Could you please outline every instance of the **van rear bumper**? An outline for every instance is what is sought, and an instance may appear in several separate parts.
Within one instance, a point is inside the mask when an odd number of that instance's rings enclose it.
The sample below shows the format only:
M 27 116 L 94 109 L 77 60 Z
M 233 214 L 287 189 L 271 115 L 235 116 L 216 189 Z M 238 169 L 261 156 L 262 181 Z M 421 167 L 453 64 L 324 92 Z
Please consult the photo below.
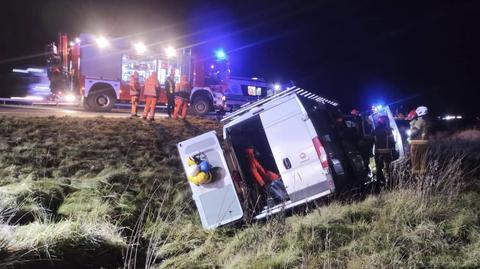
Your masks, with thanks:
M 304 199 L 294 202 L 290 200 L 284 203 L 279 204 L 271 208 L 268 208 L 262 211 L 257 215 L 253 218 L 256 220 L 259 220 L 271 215 L 278 213 L 282 211 L 296 207 L 296 206 L 310 202 L 333 193 L 331 190 L 327 190 L 312 196 L 304 198 Z
M 330 188 L 328 181 L 329 180 L 325 180 L 323 181 L 318 183 L 289 194 L 290 199 L 293 203 L 294 202 L 310 197 L 315 196 L 316 194 L 324 192 L 325 190 L 329 190 Z

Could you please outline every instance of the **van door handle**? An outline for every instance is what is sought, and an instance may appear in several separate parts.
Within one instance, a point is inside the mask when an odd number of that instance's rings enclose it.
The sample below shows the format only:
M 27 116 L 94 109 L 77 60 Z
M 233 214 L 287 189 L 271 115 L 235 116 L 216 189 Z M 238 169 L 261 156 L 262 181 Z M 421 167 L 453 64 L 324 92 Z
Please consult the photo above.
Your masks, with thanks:
M 287 170 L 291 168 L 291 163 L 289 159 L 290 158 L 284 158 L 283 161 L 284 166 Z

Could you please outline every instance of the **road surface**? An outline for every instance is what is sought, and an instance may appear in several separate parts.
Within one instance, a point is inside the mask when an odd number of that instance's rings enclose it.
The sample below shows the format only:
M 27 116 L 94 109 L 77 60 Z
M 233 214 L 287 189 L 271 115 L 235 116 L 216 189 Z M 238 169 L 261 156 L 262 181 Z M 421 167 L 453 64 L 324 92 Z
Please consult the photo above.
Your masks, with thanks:
M 53 116 L 60 117 L 64 116 L 81 117 L 87 118 L 90 117 L 96 117 L 101 116 L 111 118 L 125 118 L 129 117 L 130 110 L 126 108 L 124 109 L 114 109 L 110 112 L 89 112 L 80 107 L 72 106 L 57 106 L 35 105 L 0 105 L 0 116 L 38 117 L 48 117 Z M 166 113 L 157 112 L 155 117 L 166 117 Z
M 128 118 L 130 115 L 130 106 L 126 106 L 122 105 L 120 108 L 116 108 L 109 112 L 93 112 L 85 111 L 81 106 L 67 105 L 22 105 L 4 104 L 0 104 L 0 117 L 5 116 L 30 117 L 48 117 L 53 116 L 60 117 L 67 116 L 87 118 L 92 117 L 97 117 L 101 116 L 109 118 Z M 157 107 L 155 118 L 167 117 L 164 107 Z M 212 112 L 204 117 L 214 120 L 219 120 L 218 115 Z M 143 111 L 143 106 L 138 106 L 139 116 Z

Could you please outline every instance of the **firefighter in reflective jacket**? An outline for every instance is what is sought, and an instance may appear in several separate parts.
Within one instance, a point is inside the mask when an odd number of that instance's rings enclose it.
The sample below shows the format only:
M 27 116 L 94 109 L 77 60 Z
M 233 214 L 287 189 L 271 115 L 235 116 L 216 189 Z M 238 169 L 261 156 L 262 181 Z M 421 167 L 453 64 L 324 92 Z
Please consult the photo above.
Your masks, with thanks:
M 246 150 L 246 156 L 248 161 L 251 174 L 260 187 L 268 191 L 276 203 L 282 202 L 288 200 L 288 195 L 285 188 L 284 184 L 279 175 L 273 172 L 266 169 L 260 164 L 255 156 L 255 149 L 249 146 Z
M 376 176 L 377 180 L 380 184 L 384 185 L 385 181 L 385 176 L 382 170 L 385 168 L 388 176 L 390 166 L 392 159 L 393 151 L 395 148 L 395 142 L 393 136 L 392 130 L 388 124 L 388 117 L 384 116 L 378 117 L 378 124 L 373 131 L 375 150 L 375 154 Z
M 174 74 L 172 71 L 169 76 L 166 79 L 165 83 L 165 87 L 167 99 L 167 112 L 169 119 L 175 107 L 175 87 Z
M 428 142 L 428 138 L 430 126 L 428 116 L 428 108 L 424 106 L 420 106 L 414 111 L 417 117 L 410 122 L 410 136 L 411 152 L 412 172 L 415 176 L 415 174 L 421 174 L 425 172 L 426 168 L 426 162 L 425 157 L 427 149 Z
M 183 75 L 180 82 L 177 87 L 177 90 L 175 94 L 175 108 L 173 117 L 174 119 L 178 119 L 178 115 L 181 114 L 182 119 L 185 120 L 187 112 L 190 95 L 191 86 L 187 79 L 187 76 Z
M 134 71 L 130 78 L 129 84 L 131 100 L 131 114 L 130 118 L 138 117 L 137 113 L 138 109 L 138 102 L 141 89 L 141 87 L 139 81 L 139 75 L 137 71 Z
M 156 72 L 152 72 L 152 74 L 146 79 L 145 84 L 144 91 L 144 95 L 146 98 L 145 108 L 143 113 L 142 115 L 142 119 L 147 119 L 151 121 L 154 121 L 156 102 L 157 104 L 157 99 L 159 95 L 160 84 L 157 78 L 157 74 Z

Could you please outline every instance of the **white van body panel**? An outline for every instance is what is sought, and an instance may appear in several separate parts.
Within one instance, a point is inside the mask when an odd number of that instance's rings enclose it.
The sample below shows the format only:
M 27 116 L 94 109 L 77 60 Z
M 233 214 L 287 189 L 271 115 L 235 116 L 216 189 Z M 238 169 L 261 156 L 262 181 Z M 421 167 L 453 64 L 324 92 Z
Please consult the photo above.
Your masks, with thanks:
M 221 147 L 218 141 L 215 131 L 212 131 L 179 143 L 177 144 L 185 174 L 188 166 L 187 161 L 190 156 L 202 154 L 213 167 L 212 172 L 214 178 L 212 182 L 207 184 L 202 184 L 198 186 L 189 182 L 193 195 L 193 199 L 195 202 L 199 212 L 202 225 L 205 229 L 211 229 L 243 218 L 243 210 L 234 186 L 232 178 L 229 170 Z
M 292 95 L 283 103 L 268 110 L 262 112 L 260 116 L 268 141 L 284 184 L 292 202 L 298 201 L 325 191 L 329 189 L 329 185 L 327 179 L 327 171 L 322 166 L 313 143 L 313 138 L 317 136 L 312 124 L 302 105 L 296 96 Z

